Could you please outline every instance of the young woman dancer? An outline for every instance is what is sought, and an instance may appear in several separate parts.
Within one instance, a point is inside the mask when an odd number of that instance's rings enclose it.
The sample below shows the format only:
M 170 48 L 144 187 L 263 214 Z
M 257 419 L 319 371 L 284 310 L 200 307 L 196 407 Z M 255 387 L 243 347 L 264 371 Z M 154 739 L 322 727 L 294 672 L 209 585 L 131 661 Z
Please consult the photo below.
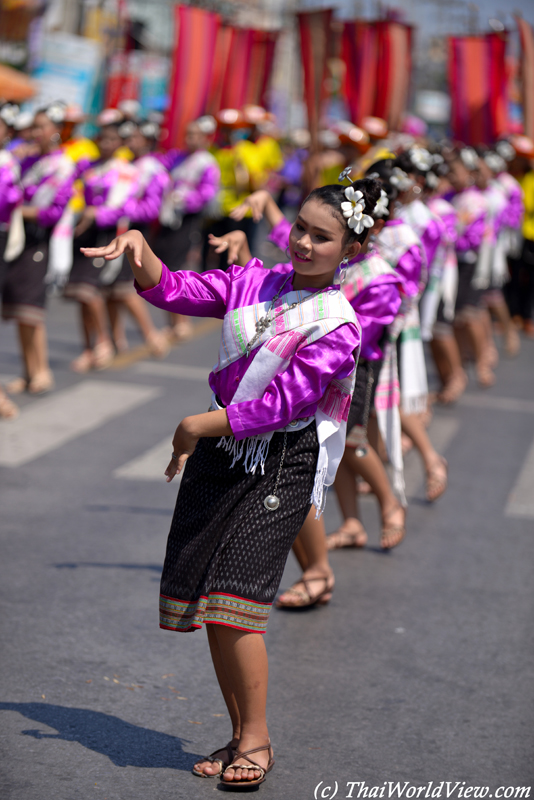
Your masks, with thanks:
M 472 148 L 450 151 L 447 155 L 447 162 L 450 168 L 449 179 L 454 191 L 451 195 L 446 197 L 456 209 L 458 216 L 458 231 L 456 246 L 459 274 L 459 282 L 455 313 L 455 331 L 461 352 L 469 349 L 474 356 L 477 379 L 480 386 L 487 387 L 493 385 L 495 378 L 492 366 L 492 341 L 489 335 L 484 311 L 481 307 L 482 290 L 474 285 L 480 251 L 487 228 L 488 204 L 483 194 L 475 185 L 478 172 L 478 156 Z
M 347 413 L 353 389 L 360 332 L 354 312 L 334 283 L 340 262 L 355 258 L 367 233 L 355 203 L 345 218 L 343 187 L 338 187 L 334 206 L 311 194 L 304 204 L 290 236 L 290 262 L 266 271 L 256 258 L 243 267 L 197 273 L 183 271 L 172 273 L 156 258 L 138 231 L 122 235 L 106 248 L 85 250 L 87 256 L 112 259 L 126 251 L 141 294 L 157 306 L 174 312 L 222 318 L 224 322 L 219 360 L 210 377 L 213 412 L 185 418 L 176 429 L 171 460 L 166 471 L 169 482 L 186 465 L 170 533 L 161 586 L 161 627 L 177 631 L 195 630 L 205 621 L 214 665 L 232 723 L 232 741 L 195 765 L 194 773 L 206 777 L 221 775 L 224 784 L 240 788 L 262 782 L 274 763 L 266 722 L 267 658 L 262 636 L 289 550 L 313 503 L 322 509 L 325 485 L 332 482 L 343 451 Z M 353 187 L 361 192 L 370 211 L 380 190 L 374 181 L 358 181 Z
M 60 133 L 64 116 L 64 107 L 56 103 L 36 113 L 33 126 L 33 139 L 39 154 L 22 163 L 23 200 L 20 209 L 24 225 L 24 244 L 19 256 L 10 262 L 3 294 L 3 319 L 17 321 L 24 366 L 24 377 L 18 378 L 8 386 L 8 391 L 19 393 L 26 390 L 33 394 L 40 394 L 53 388 L 54 380 L 49 366 L 45 322 L 46 288 L 45 277 L 47 273 L 49 245 L 54 228 L 61 218 L 71 196 L 76 166 L 60 149 L 61 139 Z
M 8 263 L 19 255 L 23 247 L 23 241 L 17 241 L 20 235 L 22 221 L 18 208 L 22 202 L 23 194 L 20 178 L 20 165 L 10 151 L 4 148 L 10 141 L 8 124 L 12 119 L 5 111 L 6 121 L 2 116 L 5 106 L 0 109 L 0 299 L 8 267 Z M 0 386 L 0 418 L 7 419 L 15 419 L 19 413 L 18 407 L 11 401 Z M 11 105 L 5 104 L 9 106 L 6 111 L 11 111 Z
M 396 271 L 403 283 L 403 300 L 400 313 L 404 318 L 402 329 L 398 341 L 399 369 L 401 396 L 401 423 L 403 432 L 411 439 L 422 458 L 426 474 L 426 497 L 429 502 L 435 501 L 445 492 L 447 485 L 447 463 L 432 446 L 420 415 L 426 410 L 428 392 L 424 354 L 421 341 L 418 302 L 426 283 L 425 251 L 421 242 L 410 226 L 395 216 L 396 199 L 411 190 L 413 182 L 402 168 L 392 159 L 384 159 L 370 166 L 366 172 L 380 179 L 390 199 L 390 213 L 383 229 L 377 237 L 378 252 Z

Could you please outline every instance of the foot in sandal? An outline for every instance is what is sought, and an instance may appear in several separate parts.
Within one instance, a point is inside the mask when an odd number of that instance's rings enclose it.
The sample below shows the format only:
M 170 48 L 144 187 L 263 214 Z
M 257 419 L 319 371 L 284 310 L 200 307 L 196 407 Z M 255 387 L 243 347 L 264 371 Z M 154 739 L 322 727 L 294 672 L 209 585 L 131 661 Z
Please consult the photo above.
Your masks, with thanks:
M 5 419 L 13 420 L 18 417 L 20 412 L 18 407 L 7 397 L 0 388 L 0 418 Z
M 205 778 L 217 777 L 221 775 L 234 759 L 236 755 L 237 748 L 239 744 L 239 739 L 234 737 L 226 746 L 215 751 L 208 756 L 195 763 L 192 770 L 193 775 Z
M 31 379 L 28 384 L 27 391 L 31 394 L 38 395 L 46 393 L 50 391 L 54 388 L 55 384 L 54 378 L 52 372 L 49 370 L 45 370 L 38 373 L 33 377 Z
M 438 457 L 434 463 L 426 470 L 426 497 L 429 502 L 433 502 L 443 495 L 447 488 L 448 482 L 448 465 L 446 460 L 442 457 Z
M 270 772 L 274 765 L 273 751 L 269 741 L 267 744 L 262 745 L 237 752 L 233 762 L 225 771 L 222 777 L 222 783 L 227 786 L 237 789 L 258 785 L 265 781 L 267 773 Z
M 350 547 L 351 548 L 363 548 L 367 543 L 367 534 L 361 522 L 355 518 L 347 518 L 337 531 L 327 536 L 327 549 L 330 550 Z
M 405 524 L 406 512 L 400 503 L 396 503 L 393 507 L 382 514 L 382 528 L 380 545 L 383 550 L 389 550 L 401 543 L 405 536 L 406 530 Z
M 26 378 L 20 377 L 14 379 L 6 384 L 6 390 L 9 394 L 13 395 L 17 395 L 22 393 L 26 391 L 28 387 L 29 380 Z
M 332 571 L 328 574 L 319 574 L 312 572 L 306 571 L 300 580 L 282 594 L 275 603 L 276 608 L 287 608 L 291 609 L 298 608 L 308 608 L 318 604 L 326 604 L 331 599 L 335 581 Z
M 464 392 L 467 386 L 468 380 L 465 370 L 460 369 L 450 377 L 437 396 L 438 402 L 444 405 L 454 404 Z

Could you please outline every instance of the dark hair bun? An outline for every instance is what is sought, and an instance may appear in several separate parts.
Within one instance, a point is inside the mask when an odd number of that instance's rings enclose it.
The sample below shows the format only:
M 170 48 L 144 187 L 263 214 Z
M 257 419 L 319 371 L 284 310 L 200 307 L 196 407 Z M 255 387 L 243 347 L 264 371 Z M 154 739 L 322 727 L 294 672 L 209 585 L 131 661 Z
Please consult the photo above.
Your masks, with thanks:
M 382 189 L 385 191 L 389 201 L 390 209 L 392 204 L 398 197 L 398 189 L 390 182 L 393 175 L 393 170 L 396 165 L 395 159 L 389 158 L 374 162 L 366 171 L 366 176 L 374 178 L 380 183 Z
M 355 191 L 361 191 L 364 197 L 365 205 L 364 214 L 372 215 L 375 208 L 376 204 L 380 198 L 382 188 L 380 182 L 373 178 L 364 178 L 359 180 L 354 181 L 352 185 Z

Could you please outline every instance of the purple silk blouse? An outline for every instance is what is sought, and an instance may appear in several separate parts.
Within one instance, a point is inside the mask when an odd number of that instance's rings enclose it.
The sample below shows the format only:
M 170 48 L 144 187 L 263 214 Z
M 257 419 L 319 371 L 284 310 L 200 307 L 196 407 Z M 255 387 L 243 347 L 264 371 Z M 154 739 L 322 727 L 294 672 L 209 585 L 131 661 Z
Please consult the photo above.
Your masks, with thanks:
M 218 373 L 210 372 L 209 385 L 227 408 L 228 420 L 236 440 L 280 429 L 296 419 L 313 416 L 331 380 L 344 378 L 351 374 L 355 365 L 354 351 L 360 346 L 360 333 L 353 323 L 348 322 L 318 340 L 297 351 L 286 370 L 275 377 L 267 387 L 262 398 L 229 405 L 243 376 L 260 348 L 254 349 L 249 357 L 243 356 Z M 160 284 L 144 292 L 136 285 L 138 293 L 154 306 L 171 312 L 201 317 L 223 318 L 227 312 L 273 299 L 292 270 L 291 264 L 278 264 L 267 270 L 259 259 L 254 258 L 244 267 L 234 265 L 225 270 L 212 270 L 199 274 L 189 271 L 170 272 L 163 263 Z M 292 291 L 292 278 L 285 284 L 283 293 Z
M 418 296 L 421 292 L 421 277 L 423 262 L 423 254 L 421 249 L 418 245 L 413 245 L 407 249 L 399 259 L 396 264 L 392 265 L 401 280 L 403 293 L 409 297 Z M 403 225 L 407 224 L 399 219 L 387 220 L 384 227 L 389 227 Z M 380 253 L 380 234 L 377 238 L 378 249 Z
M 220 183 L 220 172 L 218 164 L 214 163 L 207 166 L 195 186 L 187 185 L 186 189 L 184 211 L 185 214 L 191 214 L 200 212 L 204 207 L 208 203 L 215 198 L 218 192 Z M 191 154 L 187 151 L 182 151 L 174 149 L 164 153 L 158 153 L 157 157 L 169 172 L 185 161 Z M 181 181 L 173 181 L 172 190 L 183 189 L 185 184 Z
M 378 360 L 384 356 L 378 344 L 383 335 L 384 327 L 392 322 L 398 312 L 401 301 L 399 289 L 399 280 L 397 276 L 385 274 L 377 277 L 372 281 L 360 292 L 354 294 L 351 286 L 343 286 L 342 291 L 356 313 L 362 328 L 361 358 L 368 360 Z M 284 252 L 289 244 L 289 235 L 292 225 L 285 217 L 271 230 L 268 238 Z M 365 260 L 368 254 L 360 254 L 349 263 L 349 267 Z
M 133 162 L 139 172 L 139 179 L 143 188 L 139 188 L 135 194 L 127 200 L 124 206 L 124 214 L 132 223 L 149 224 L 158 218 L 164 193 L 170 183 L 170 176 L 163 166 L 159 166 L 160 162 L 150 153 Z M 150 161 L 158 163 L 158 170 L 154 172 Z M 147 171 L 148 175 L 143 174 Z
M 22 203 L 23 191 L 19 180 L 17 180 L 14 169 L 8 165 L 0 166 L 0 224 L 6 225 L 10 222 L 12 213 L 17 206 Z M 18 163 L 16 168 L 18 169 Z
M 470 187 L 462 192 L 455 194 L 446 196 L 453 206 L 458 209 L 458 203 L 461 196 L 464 204 L 468 207 L 471 200 L 472 206 L 472 212 L 468 217 L 460 212 L 457 218 L 457 228 L 456 251 L 459 253 L 463 253 L 469 250 L 478 250 L 483 240 L 486 226 L 486 206 L 485 202 L 481 202 L 482 194 L 476 187 Z
M 126 216 L 125 207 L 127 200 L 121 207 L 108 207 L 106 203 L 111 189 L 118 179 L 118 169 L 110 168 L 104 173 L 100 173 L 94 169 L 106 162 L 100 161 L 92 164 L 90 169 L 83 174 L 85 202 L 87 206 L 93 206 L 97 209 L 95 220 L 98 227 L 107 228 L 116 226 L 119 220 Z M 131 196 L 135 191 L 135 182 L 132 181 Z
M 55 184 L 55 189 L 51 201 L 47 207 L 40 208 L 37 214 L 37 221 L 43 228 L 51 228 L 59 221 L 72 195 L 75 172 L 74 162 L 60 151 L 56 151 L 50 154 L 41 156 L 27 166 L 25 161 L 21 167 L 25 176 L 33 164 L 42 159 L 52 158 L 66 160 L 72 169 L 67 169 L 68 177 L 58 183 L 54 174 L 44 177 L 36 183 L 24 186 L 23 204 L 29 204 L 40 186 L 47 182 Z

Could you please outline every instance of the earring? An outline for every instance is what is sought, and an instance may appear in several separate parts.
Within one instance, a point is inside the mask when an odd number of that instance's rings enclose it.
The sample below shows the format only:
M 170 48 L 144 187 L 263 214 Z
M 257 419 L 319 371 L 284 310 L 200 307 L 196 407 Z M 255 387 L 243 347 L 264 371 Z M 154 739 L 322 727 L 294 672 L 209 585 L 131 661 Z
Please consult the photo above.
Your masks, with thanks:
M 59 132 L 55 132 L 50 138 L 51 143 L 57 144 L 60 140 L 61 138 Z
M 344 287 L 343 286 L 345 282 L 347 269 L 349 261 L 348 257 L 344 257 L 341 261 L 339 267 L 339 281 L 340 287 Z
M 291 259 L 289 249 L 289 247 L 286 247 L 285 251 L 284 251 L 287 258 L 289 260 Z

